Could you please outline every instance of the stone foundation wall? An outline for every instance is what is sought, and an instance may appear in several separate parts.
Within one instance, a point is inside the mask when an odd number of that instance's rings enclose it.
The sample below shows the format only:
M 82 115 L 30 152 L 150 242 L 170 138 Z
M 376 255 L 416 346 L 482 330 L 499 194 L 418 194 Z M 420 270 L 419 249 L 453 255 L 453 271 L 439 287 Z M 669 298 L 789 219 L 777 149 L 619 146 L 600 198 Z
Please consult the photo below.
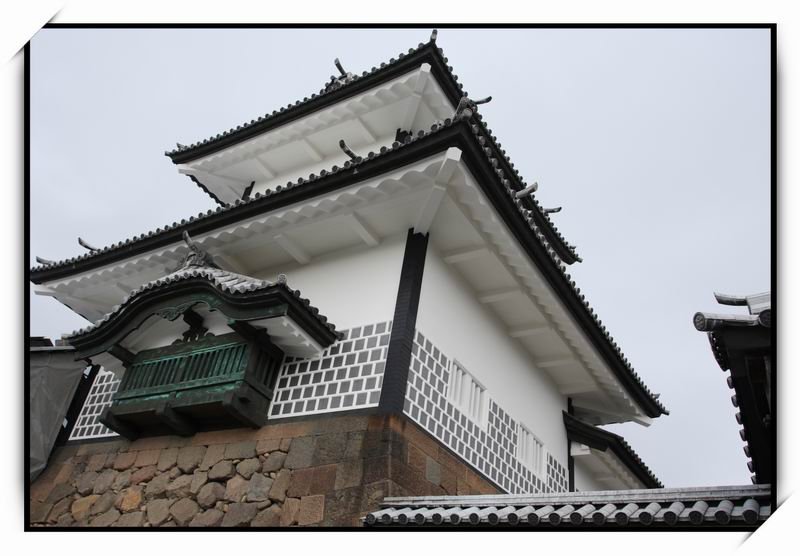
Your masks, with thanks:
M 498 489 L 476 473 L 433 438 L 402 416 L 364 416 L 318 418 L 268 425 L 257 430 L 239 429 L 199 433 L 189 438 L 169 436 L 146 438 L 131 442 L 121 439 L 61 447 L 55 452 L 45 472 L 30 487 L 30 522 L 32 526 L 86 527 L 212 527 L 361 526 L 360 518 L 377 507 L 385 496 L 497 493 Z

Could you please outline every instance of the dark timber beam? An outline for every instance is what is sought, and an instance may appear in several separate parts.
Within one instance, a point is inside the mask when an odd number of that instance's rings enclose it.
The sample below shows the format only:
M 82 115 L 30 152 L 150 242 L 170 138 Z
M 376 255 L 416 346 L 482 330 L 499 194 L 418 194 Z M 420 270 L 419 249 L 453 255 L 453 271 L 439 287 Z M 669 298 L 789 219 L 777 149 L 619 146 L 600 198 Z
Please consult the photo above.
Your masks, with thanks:
M 108 351 L 108 353 L 122 362 L 125 367 L 130 366 L 133 362 L 135 358 L 135 354 L 118 344 L 114 344 Z
M 405 250 L 388 350 L 378 411 L 385 414 L 400 414 L 403 410 L 419 304 L 428 239 L 427 235 L 417 234 L 409 229 Z

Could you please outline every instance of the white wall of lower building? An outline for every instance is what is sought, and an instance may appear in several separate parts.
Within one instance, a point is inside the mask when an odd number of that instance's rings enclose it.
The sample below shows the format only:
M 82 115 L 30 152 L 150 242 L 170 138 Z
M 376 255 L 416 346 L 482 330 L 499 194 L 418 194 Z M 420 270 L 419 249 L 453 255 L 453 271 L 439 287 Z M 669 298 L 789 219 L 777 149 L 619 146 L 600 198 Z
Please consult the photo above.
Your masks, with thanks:
M 548 453 L 560 464 L 558 473 L 562 475 L 567 465 L 567 440 L 561 412 L 566 409 L 566 398 L 559 393 L 556 385 L 547 374 L 534 367 L 527 352 L 517 344 L 494 315 L 476 299 L 476 295 L 452 267 L 446 264 L 429 243 L 426 259 L 417 324 L 417 329 L 448 358 L 457 361 L 485 387 L 489 396 L 514 422 L 524 424 L 544 445 Z M 515 441 L 516 431 L 508 430 L 501 433 Z
M 575 458 L 574 467 L 574 478 L 576 491 L 588 491 L 607 490 L 607 487 L 596 480 L 593 473 L 583 465 L 580 458 Z

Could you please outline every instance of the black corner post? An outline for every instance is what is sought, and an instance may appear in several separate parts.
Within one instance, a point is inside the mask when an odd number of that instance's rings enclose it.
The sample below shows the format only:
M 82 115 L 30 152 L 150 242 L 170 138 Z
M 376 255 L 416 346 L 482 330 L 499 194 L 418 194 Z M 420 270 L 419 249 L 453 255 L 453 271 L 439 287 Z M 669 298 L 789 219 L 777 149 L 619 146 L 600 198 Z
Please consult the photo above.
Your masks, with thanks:
M 428 239 L 427 234 L 414 233 L 410 228 L 407 238 L 389 344 L 378 411 L 383 414 L 400 414 L 403 410 L 416 325 Z
M 571 454 L 571 440 L 567 437 L 567 452 L 568 474 L 568 488 L 569 492 L 575 492 L 575 483 L 574 460 L 573 456 Z M 570 415 L 574 415 L 574 410 L 572 398 L 568 396 L 567 401 L 567 413 Z
M 100 369 L 100 365 L 91 364 L 87 372 L 85 371 L 81 376 L 76 390 L 64 418 L 67 424 L 60 429 L 54 445 L 59 446 L 65 445 L 71 434 L 97 375 Z

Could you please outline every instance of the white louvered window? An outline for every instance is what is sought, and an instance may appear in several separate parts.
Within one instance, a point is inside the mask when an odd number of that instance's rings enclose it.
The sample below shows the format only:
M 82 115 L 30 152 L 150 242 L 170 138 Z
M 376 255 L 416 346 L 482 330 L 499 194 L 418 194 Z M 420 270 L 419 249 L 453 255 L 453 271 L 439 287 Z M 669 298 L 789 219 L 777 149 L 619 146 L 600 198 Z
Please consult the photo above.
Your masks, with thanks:
M 451 373 L 448 393 L 450 401 L 465 415 L 482 428 L 486 427 L 488 420 L 488 408 L 489 402 L 486 390 L 481 384 L 458 363 L 454 362 Z
M 543 443 L 531 432 L 527 428 L 520 424 L 518 425 L 517 444 L 517 456 L 520 461 L 527 466 L 539 477 L 543 476 L 545 465 L 545 449 Z

